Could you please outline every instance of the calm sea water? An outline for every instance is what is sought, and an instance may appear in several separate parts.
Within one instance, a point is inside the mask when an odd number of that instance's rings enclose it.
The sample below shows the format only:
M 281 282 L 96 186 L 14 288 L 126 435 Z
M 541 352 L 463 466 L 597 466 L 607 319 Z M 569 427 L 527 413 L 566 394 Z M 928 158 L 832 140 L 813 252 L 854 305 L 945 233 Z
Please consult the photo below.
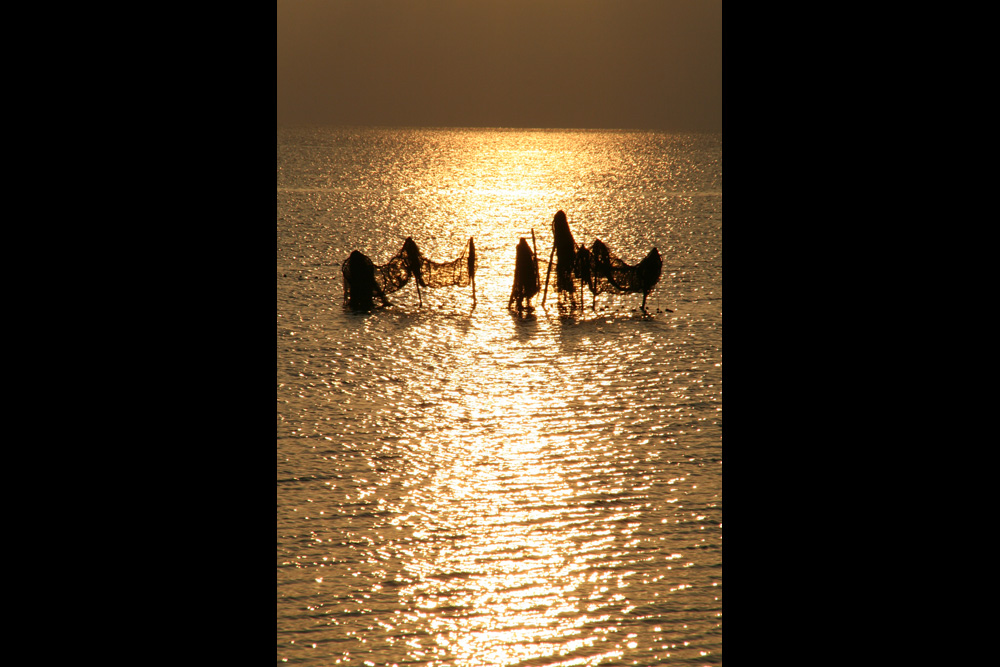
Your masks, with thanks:
M 612 131 L 314 128 L 278 130 L 277 170 L 277 662 L 322 665 L 583 665 L 722 664 L 722 443 L 721 136 Z M 534 231 L 539 256 L 547 258 L 552 247 L 552 216 L 564 209 L 577 242 L 603 241 L 627 263 L 636 264 L 656 245 L 664 260 L 663 276 L 648 301 L 649 317 L 636 311 L 642 295 L 600 296 L 595 311 L 561 312 L 552 293 L 531 316 L 512 315 L 506 307 L 512 284 L 516 243 Z M 391 296 L 391 308 L 358 314 L 344 310 L 341 263 L 355 248 L 384 264 L 401 246 L 410 235 L 429 259 L 454 260 L 472 235 L 479 257 L 474 310 L 470 287 L 424 290 L 421 308 L 412 284 Z

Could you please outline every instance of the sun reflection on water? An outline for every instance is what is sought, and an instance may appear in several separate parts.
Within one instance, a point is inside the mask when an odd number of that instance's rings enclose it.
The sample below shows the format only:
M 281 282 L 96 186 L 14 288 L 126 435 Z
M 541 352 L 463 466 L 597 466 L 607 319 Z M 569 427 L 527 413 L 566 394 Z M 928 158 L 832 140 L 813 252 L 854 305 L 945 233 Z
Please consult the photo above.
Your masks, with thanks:
M 673 318 L 642 318 L 630 312 L 638 300 L 598 301 L 598 312 L 561 313 L 550 291 L 547 307 L 520 317 L 507 311 L 516 243 L 523 235 L 544 261 L 552 245 L 552 215 L 563 208 L 579 243 L 603 237 L 628 261 L 637 261 L 655 244 L 663 250 L 681 242 L 672 232 L 673 212 L 648 225 L 622 193 L 628 186 L 663 200 L 666 191 L 647 173 L 637 187 L 623 182 L 621 136 L 551 132 L 470 132 L 414 133 L 434 146 L 434 158 L 388 168 L 373 160 L 356 215 L 365 222 L 333 241 L 315 265 L 325 267 L 357 246 L 383 262 L 411 235 L 430 259 L 450 261 L 473 236 L 479 259 L 476 308 L 467 287 L 424 291 L 422 308 L 411 286 L 393 295 L 391 308 L 367 315 L 344 315 L 337 306 L 339 282 L 298 281 L 288 345 L 296 350 L 281 369 L 279 448 L 300 452 L 279 458 L 279 561 L 279 598 L 279 641 L 282 647 L 311 645 L 316 657 L 293 654 L 299 661 L 438 665 L 597 664 L 623 657 L 650 665 L 668 651 L 692 659 L 721 644 L 717 638 L 718 586 L 721 509 L 716 442 L 719 417 L 711 388 L 721 382 L 720 355 L 691 344 L 707 325 L 691 313 L 712 308 L 693 300 Z M 675 297 L 684 283 L 665 276 L 658 289 Z
M 498 665 L 572 653 L 579 658 L 592 647 L 594 663 L 608 657 L 607 636 L 608 606 L 628 610 L 626 574 L 614 571 L 620 563 L 618 550 L 627 547 L 632 511 L 617 512 L 613 524 L 595 521 L 595 494 L 567 478 L 567 459 L 587 458 L 577 450 L 573 425 L 548 421 L 544 429 L 530 417 L 551 411 L 554 397 L 537 389 L 552 383 L 542 366 L 530 363 L 533 348 L 515 348 L 494 356 L 494 363 L 452 366 L 444 383 L 474 388 L 461 395 L 452 411 L 466 427 L 454 430 L 446 421 L 432 439 L 436 469 L 427 481 L 411 491 L 402 501 L 413 510 L 407 521 L 412 525 L 413 543 L 404 555 L 403 568 L 411 583 L 400 589 L 401 607 L 414 609 L 407 624 L 421 628 L 427 637 L 412 639 L 408 647 L 411 659 L 460 665 Z M 451 343 L 466 348 L 455 357 L 474 357 L 476 351 L 496 344 L 496 329 L 482 327 Z M 489 438 L 469 438 L 465 433 L 478 433 L 482 424 L 490 427 Z M 507 319 L 507 335 L 515 335 L 520 322 Z

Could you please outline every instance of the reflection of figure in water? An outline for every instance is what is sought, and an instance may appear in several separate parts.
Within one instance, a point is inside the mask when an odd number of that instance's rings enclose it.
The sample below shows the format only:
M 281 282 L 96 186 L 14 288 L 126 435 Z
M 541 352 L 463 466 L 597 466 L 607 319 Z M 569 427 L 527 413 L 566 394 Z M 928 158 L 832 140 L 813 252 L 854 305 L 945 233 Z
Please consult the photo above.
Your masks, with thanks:
M 516 308 L 519 313 L 524 309 L 523 301 L 527 300 L 527 311 L 531 313 L 534 309 L 530 304 L 530 300 L 540 289 L 537 265 L 534 255 L 525 238 L 521 237 L 516 249 L 516 256 L 514 282 L 512 292 L 508 304 L 508 309 L 516 301 Z
M 378 296 L 385 306 L 389 303 L 385 294 L 378 284 L 375 277 L 375 267 L 371 260 L 359 251 L 354 250 L 342 267 L 344 279 L 345 298 L 348 306 L 354 310 L 371 310 L 374 306 L 374 297 Z

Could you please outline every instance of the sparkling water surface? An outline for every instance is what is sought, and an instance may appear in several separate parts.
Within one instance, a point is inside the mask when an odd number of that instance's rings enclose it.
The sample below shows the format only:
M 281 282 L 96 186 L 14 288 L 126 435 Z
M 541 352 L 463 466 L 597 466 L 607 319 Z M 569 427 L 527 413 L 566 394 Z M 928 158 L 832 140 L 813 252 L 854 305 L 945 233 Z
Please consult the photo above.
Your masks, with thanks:
M 615 131 L 329 128 L 279 128 L 277 163 L 277 662 L 321 665 L 589 665 L 722 664 L 721 136 Z M 641 295 L 599 296 L 595 310 L 566 310 L 550 287 L 545 306 L 522 316 L 508 311 L 516 244 L 523 235 L 546 260 L 552 247 L 552 216 L 564 209 L 577 243 L 601 239 L 626 262 L 636 265 L 654 245 L 663 257 L 663 275 L 641 314 Z M 381 265 L 397 252 L 408 235 L 432 261 L 454 260 L 472 235 L 478 254 L 475 308 L 471 288 L 424 289 L 420 307 L 413 284 L 389 296 L 392 306 L 366 314 L 345 311 L 340 264 L 356 248 Z

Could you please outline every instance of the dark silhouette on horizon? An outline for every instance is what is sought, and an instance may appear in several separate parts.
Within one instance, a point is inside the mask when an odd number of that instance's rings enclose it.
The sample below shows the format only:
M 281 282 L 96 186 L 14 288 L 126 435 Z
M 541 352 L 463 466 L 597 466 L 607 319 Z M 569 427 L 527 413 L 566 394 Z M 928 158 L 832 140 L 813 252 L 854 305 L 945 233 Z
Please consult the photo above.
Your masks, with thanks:
M 579 280 L 580 307 L 583 308 L 584 287 L 589 288 L 593 296 L 591 309 L 596 311 L 596 297 L 601 293 L 617 294 L 640 293 L 644 296 L 640 308 L 645 314 L 648 296 L 659 281 L 662 271 L 662 259 L 656 246 L 636 265 L 629 265 L 612 252 L 602 240 L 596 238 L 590 247 L 575 244 L 565 212 L 560 209 L 553 218 L 554 242 L 547 269 L 542 302 L 544 307 L 552 268 L 556 271 L 555 289 L 559 297 L 559 309 L 565 308 L 564 295 L 568 296 L 570 310 L 577 308 L 577 280 Z M 419 306 L 423 306 L 421 288 L 472 285 L 473 310 L 476 306 L 475 274 L 477 263 L 474 241 L 470 236 L 467 246 L 458 258 L 449 262 L 436 262 L 426 258 L 411 237 L 407 237 L 401 249 L 384 265 L 376 265 L 360 251 L 354 250 L 343 265 L 345 304 L 353 310 L 373 310 L 377 297 L 385 307 L 390 304 L 387 295 L 402 288 L 414 277 Z M 532 247 L 523 236 L 516 247 L 514 279 L 507 309 L 515 307 L 517 312 L 535 310 L 530 301 L 540 290 L 539 262 L 532 228 Z

